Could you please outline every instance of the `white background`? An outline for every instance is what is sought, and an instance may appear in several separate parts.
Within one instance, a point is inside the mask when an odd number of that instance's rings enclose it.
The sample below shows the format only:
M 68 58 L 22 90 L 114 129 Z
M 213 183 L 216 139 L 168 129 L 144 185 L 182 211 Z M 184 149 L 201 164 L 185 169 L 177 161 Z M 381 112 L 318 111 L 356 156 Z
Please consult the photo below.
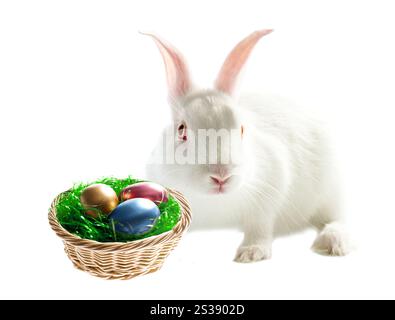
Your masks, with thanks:
M 15 1 L 0 2 L 0 129 L 1 139 L 0 194 L 0 298 L 126 298 L 130 299 L 231 298 L 395 298 L 395 231 L 394 192 L 395 81 L 394 8 L 391 1 L 155 1 Z M 344 173 L 350 231 L 359 249 L 346 258 L 329 258 L 316 255 L 308 250 L 315 236 L 311 231 L 275 241 L 273 260 L 247 265 L 233 263 L 232 259 L 242 235 L 232 231 L 187 234 L 159 272 L 128 281 L 104 281 L 74 269 L 64 253 L 61 242 L 47 224 L 47 211 L 52 198 L 78 181 L 88 181 L 105 175 L 143 177 L 146 158 L 168 115 L 164 70 L 160 55 L 151 40 L 138 34 L 138 30 L 156 32 L 172 42 L 188 57 L 196 82 L 209 86 L 225 56 L 235 43 L 252 31 L 260 28 L 275 28 L 274 33 L 261 40 L 248 63 L 241 90 L 262 89 L 280 94 L 324 111 L 331 122 Z

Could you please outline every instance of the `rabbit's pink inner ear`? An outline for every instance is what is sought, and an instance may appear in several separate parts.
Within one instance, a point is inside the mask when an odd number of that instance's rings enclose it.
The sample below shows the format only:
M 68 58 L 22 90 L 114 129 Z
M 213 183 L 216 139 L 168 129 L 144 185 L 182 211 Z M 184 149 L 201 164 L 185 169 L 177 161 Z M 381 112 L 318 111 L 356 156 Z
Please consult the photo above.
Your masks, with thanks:
M 215 83 L 216 88 L 221 91 L 232 94 L 239 74 L 241 70 L 248 58 L 252 50 L 258 41 L 264 36 L 272 32 L 272 29 L 263 29 L 265 30 L 256 31 L 254 32 L 237 44 L 227 57 L 219 73 Z
M 183 58 L 179 52 L 174 48 L 169 45 L 164 43 L 161 39 L 154 35 L 145 33 L 144 34 L 152 37 L 156 43 L 160 51 L 164 61 L 169 92 L 170 96 L 176 98 L 185 95 L 190 89 L 191 84 L 190 83 L 189 73 L 185 62 Z

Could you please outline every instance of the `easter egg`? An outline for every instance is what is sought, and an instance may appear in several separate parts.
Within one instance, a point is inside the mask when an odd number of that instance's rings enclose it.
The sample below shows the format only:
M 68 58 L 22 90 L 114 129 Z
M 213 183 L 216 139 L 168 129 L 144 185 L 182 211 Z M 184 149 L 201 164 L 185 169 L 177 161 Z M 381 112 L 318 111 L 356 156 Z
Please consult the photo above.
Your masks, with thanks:
M 160 215 L 160 211 L 156 204 L 150 200 L 142 198 L 133 198 L 135 199 L 130 199 L 123 202 L 118 205 L 109 216 L 109 218 L 113 223 L 116 232 L 132 235 L 141 235 L 150 231 L 154 225 L 157 219 Z
M 99 213 L 108 215 L 116 208 L 119 202 L 117 195 L 113 189 L 109 186 L 104 184 L 92 184 L 83 190 L 81 194 L 80 199 L 82 205 L 87 211 L 85 213 L 93 217 L 98 217 Z
M 120 195 L 121 201 L 136 198 L 143 198 L 148 199 L 158 204 L 164 202 L 168 202 L 168 195 L 166 189 L 162 186 L 158 184 L 151 182 L 142 182 L 130 185 L 123 189 Z

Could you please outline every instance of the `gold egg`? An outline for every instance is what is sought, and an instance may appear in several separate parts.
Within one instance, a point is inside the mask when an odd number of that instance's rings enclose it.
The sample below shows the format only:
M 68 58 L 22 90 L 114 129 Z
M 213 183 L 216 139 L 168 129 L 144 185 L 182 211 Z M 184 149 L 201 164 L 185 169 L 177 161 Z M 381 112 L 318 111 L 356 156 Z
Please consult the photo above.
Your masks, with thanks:
M 114 190 L 110 186 L 103 184 L 93 184 L 84 189 L 80 197 L 81 202 L 83 206 L 87 211 L 87 214 L 93 217 L 98 217 L 98 213 L 100 212 L 107 215 L 111 213 L 117 206 L 119 202 L 118 198 Z

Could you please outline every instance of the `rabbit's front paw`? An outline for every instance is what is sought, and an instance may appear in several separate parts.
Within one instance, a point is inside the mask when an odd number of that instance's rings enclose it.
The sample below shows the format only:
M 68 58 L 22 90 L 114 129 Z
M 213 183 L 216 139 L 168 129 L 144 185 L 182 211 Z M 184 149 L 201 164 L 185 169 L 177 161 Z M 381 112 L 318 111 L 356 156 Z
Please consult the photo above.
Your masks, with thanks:
M 271 258 L 272 252 L 271 245 L 252 245 L 250 246 L 240 246 L 236 254 L 236 256 L 234 260 L 236 262 L 245 263 L 258 262 L 256 261 L 266 260 Z

